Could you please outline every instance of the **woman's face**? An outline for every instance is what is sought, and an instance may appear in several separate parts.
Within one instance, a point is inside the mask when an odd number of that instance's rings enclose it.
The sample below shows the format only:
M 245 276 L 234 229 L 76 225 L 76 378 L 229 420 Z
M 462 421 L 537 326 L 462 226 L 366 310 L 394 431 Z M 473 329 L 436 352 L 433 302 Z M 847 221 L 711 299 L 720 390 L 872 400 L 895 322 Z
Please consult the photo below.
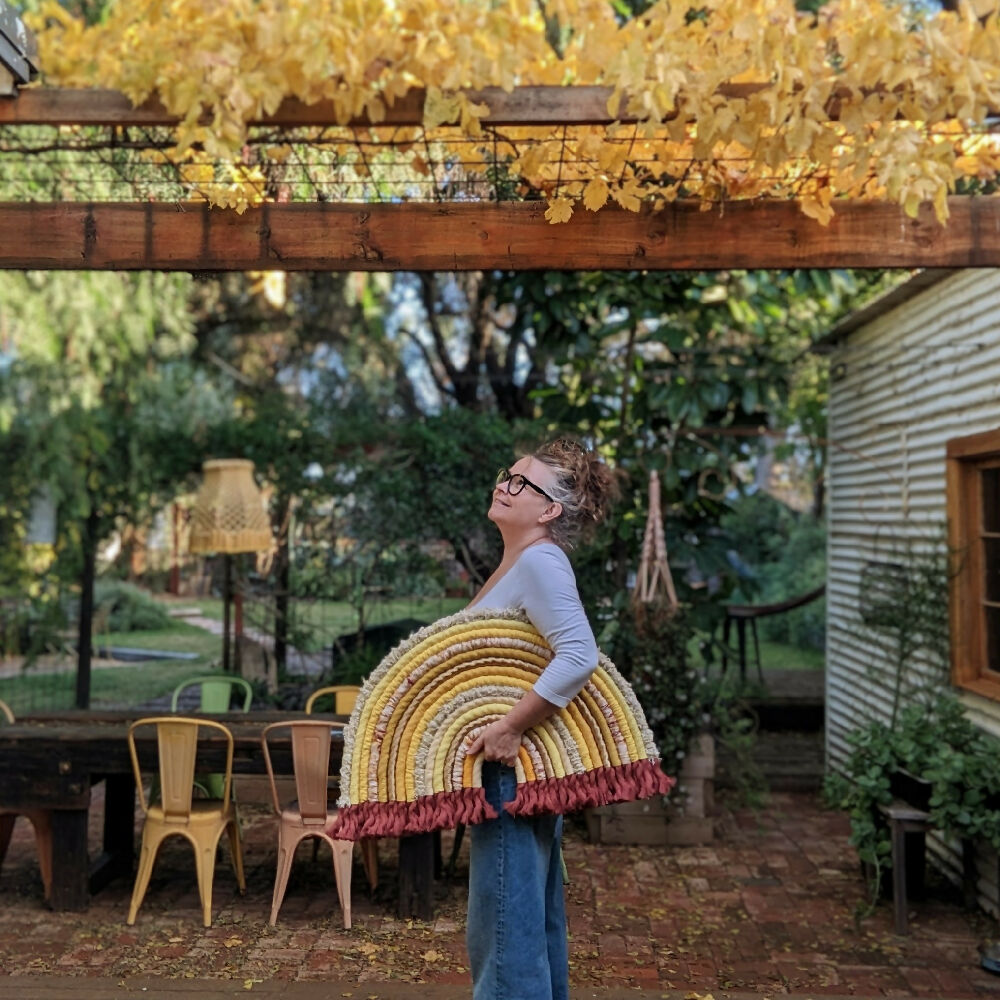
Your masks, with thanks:
M 510 495 L 511 480 L 495 486 L 488 516 L 499 527 L 528 529 L 551 519 L 554 510 L 558 512 L 560 507 L 527 485 L 516 495 Z M 550 494 L 556 483 L 556 474 L 543 463 L 527 455 L 508 468 L 512 475 L 520 475 Z

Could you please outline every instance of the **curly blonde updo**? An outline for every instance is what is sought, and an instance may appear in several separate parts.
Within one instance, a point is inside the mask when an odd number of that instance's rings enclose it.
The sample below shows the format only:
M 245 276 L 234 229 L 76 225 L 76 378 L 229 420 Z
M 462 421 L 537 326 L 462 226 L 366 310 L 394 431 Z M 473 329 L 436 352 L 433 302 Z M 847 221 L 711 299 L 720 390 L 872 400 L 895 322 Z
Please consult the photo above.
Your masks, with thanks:
M 555 473 L 556 482 L 547 492 L 562 505 L 562 514 L 548 523 L 551 539 L 563 549 L 572 549 L 580 540 L 589 537 L 604 518 L 620 494 L 617 474 L 594 453 L 575 439 L 562 437 L 545 444 L 531 452 L 531 457 L 544 464 Z

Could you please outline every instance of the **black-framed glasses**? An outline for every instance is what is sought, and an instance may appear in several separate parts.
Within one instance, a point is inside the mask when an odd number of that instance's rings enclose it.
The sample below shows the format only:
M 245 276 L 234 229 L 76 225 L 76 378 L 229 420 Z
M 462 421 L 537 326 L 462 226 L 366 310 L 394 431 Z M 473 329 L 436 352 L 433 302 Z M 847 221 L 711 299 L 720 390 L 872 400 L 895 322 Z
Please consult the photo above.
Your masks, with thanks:
M 496 482 L 497 486 L 508 483 L 507 493 L 511 496 L 515 496 L 522 492 L 526 485 L 551 502 L 557 502 L 550 494 L 521 474 L 517 473 L 511 473 L 510 469 L 502 468 L 497 473 Z

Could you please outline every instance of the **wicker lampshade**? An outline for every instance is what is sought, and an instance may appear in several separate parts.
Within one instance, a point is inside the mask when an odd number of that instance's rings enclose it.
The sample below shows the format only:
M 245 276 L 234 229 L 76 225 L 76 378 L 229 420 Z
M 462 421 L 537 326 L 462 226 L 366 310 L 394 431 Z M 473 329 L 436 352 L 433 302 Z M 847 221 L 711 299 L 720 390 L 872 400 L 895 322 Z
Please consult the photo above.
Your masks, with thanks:
M 266 550 L 273 544 L 270 525 L 261 494 L 253 479 L 253 462 L 241 459 L 207 460 L 203 465 L 204 480 L 191 513 L 191 522 L 189 548 L 191 552 L 236 553 Z

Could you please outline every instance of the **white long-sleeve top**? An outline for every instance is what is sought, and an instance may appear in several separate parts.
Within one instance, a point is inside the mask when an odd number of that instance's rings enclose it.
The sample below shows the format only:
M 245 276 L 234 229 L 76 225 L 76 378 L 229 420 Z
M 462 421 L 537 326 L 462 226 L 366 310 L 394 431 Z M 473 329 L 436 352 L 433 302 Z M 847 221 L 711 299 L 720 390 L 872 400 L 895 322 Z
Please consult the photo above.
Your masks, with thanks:
M 554 655 L 533 688 L 536 694 L 559 707 L 564 707 L 581 689 L 597 666 L 598 656 L 596 641 L 580 600 L 574 572 L 566 555 L 556 544 L 547 542 L 530 546 L 522 552 L 512 567 L 483 595 L 471 606 L 478 610 L 502 610 L 510 608 L 523 610 L 553 650 Z

